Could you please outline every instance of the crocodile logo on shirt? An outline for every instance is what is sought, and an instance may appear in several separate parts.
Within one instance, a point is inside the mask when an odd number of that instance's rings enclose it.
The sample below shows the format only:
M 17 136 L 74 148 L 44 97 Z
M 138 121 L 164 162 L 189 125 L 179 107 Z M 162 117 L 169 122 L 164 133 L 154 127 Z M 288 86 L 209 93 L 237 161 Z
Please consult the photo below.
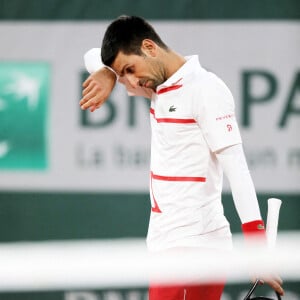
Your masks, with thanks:
M 175 108 L 173 104 L 171 107 L 170 105 L 169 112 L 175 112 L 176 110 L 176 106 Z

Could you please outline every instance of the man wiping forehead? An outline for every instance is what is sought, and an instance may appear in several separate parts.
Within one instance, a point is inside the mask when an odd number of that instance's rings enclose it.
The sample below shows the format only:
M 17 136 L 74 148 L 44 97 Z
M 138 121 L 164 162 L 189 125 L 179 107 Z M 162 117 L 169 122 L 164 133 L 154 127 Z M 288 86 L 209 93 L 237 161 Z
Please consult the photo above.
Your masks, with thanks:
M 111 92 L 117 79 L 126 86 L 129 93 L 143 96 L 151 100 L 150 116 L 152 133 L 150 183 L 151 212 L 147 238 L 147 244 L 150 251 L 157 252 L 173 249 L 195 248 L 225 251 L 231 249 L 232 243 L 229 223 L 224 215 L 221 199 L 223 171 L 229 180 L 236 209 L 241 220 L 243 232 L 248 236 L 255 233 L 264 238 L 265 232 L 255 191 L 243 150 L 241 137 L 235 116 L 234 101 L 231 93 L 223 81 L 214 74 L 201 67 L 198 56 L 185 57 L 172 50 L 163 42 L 149 23 L 139 17 L 121 16 L 109 25 L 104 36 L 101 49 L 93 49 L 84 56 L 87 67 L 98 65 L 84 84 L 83 98 L 80 103 L 82 108 L 94 110 L 102 105 Z M 212 300 L 220 299 L 225 282 L 218 282 L 207 285 L 198 284 L 193 286 L 184 284 L 168 286 L 154 284 L 150 286 L 149 300 L 201 299 Z M 277 291 L 282 294 L 281 280 L 275 277 L 266 281 Z

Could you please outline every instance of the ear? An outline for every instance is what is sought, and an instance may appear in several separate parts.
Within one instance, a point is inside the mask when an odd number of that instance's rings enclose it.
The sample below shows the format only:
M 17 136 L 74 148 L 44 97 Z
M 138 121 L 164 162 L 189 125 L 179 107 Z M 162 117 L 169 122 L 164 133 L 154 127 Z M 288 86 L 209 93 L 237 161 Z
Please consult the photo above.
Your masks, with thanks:
M 156 43 L 153 41 L 149 39 L 144 39 L 142 42 L 141 49 L 146 55 L 154 57 L 157 55 L 157 51 L 158 47 Z

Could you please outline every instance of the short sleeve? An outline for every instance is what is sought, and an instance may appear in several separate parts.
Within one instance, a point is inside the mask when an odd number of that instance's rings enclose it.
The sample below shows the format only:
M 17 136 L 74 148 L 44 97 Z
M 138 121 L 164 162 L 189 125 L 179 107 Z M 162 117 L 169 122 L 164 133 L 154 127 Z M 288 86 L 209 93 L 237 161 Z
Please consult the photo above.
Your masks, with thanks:
M 234 99 L 229 89 L 222 80 L 212 73 L 207 72 L 204 80 L 202 80 L 199 88 L 199 92 L 195 99 L 196 105 L 194 106 L 196 119 L 203 133 L 205 139 L 210 149 L 214 152 L 226 147 L 242 143 L 242 142 L 235 114 Z
M 93 48 L 89 50 L 84 54 L 84 62 L 86 70 L 91 74 L 95 72 L 101 68 L 105 66 L 104 65 L 101 60 L 101 49 L 99 48 Z

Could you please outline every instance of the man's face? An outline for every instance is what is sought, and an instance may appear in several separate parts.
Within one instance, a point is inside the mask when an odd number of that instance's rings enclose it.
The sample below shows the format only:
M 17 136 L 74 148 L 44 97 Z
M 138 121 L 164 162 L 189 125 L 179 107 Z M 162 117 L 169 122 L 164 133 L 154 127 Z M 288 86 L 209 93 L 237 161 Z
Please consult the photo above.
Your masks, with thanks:
M 162 61 L 160 61 L 158 57 L 151 55 L 147 51 L 143 51 L 143 55 L 134 55 L 136 54 L 127 55 L 120 51 L 112 65 L 112 67 L 120 77 L 124 76 L 129 82 L 134 89 L 139 86 L 151 89 L 155 91 L 157 86 L 163 83 L 167 79 L 165 75 L 164 65 Z

